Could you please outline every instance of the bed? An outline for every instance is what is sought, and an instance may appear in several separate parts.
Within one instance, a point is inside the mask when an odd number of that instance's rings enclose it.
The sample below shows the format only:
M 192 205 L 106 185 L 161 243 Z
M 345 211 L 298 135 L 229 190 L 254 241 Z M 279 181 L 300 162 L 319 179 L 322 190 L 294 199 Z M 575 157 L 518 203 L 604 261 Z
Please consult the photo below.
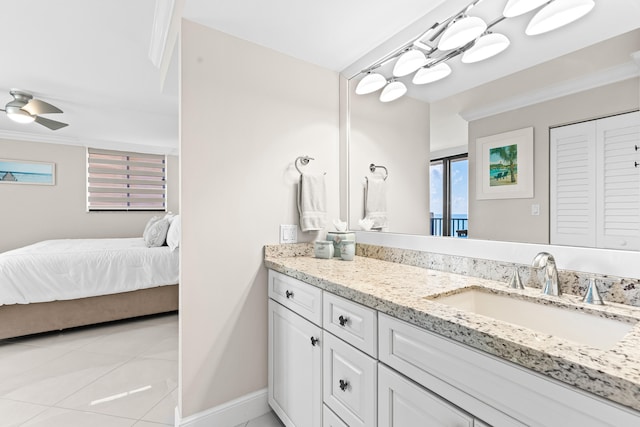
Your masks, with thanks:
M 179 250 L 168 246 L 148 247 L 144 238 L 121 238 L 117 239 L 74 239 L 48 240 L 0 254 L 0 339 L 97 323 L 178 310 Z

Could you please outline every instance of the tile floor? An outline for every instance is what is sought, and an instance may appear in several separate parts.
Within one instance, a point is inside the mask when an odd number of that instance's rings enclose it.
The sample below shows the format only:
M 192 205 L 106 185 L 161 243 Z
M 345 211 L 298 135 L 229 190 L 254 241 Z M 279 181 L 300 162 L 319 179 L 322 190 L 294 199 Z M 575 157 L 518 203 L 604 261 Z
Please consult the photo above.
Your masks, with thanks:
M 173 426 L 177 394 L 178 370 L 178 316 L 171 314 L 60 332 L 0 341 L 0 427 L 18 426 L 33 427 L 87 427 L 152 427 Z M 237 427 L 279 427 L 283 425 L 270 413 Z

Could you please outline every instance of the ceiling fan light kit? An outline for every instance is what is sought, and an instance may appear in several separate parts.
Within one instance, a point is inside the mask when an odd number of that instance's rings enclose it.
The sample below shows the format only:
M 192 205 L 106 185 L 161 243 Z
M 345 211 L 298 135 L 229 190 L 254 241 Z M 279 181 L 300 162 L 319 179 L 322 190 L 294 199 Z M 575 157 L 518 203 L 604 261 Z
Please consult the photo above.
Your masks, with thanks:
M 468 14 L 481 0 L 474 0 L 464 9 L 440 23 L 437 22 L 420 35 L 362 71 L 365 75 L 356 86 L 355 94 L 362 95 L 372 93 L 383 88 L 379 98 L 381 102 L 390 102 L 403 96 L 408 90 L 404 83 L 396 79 L 415 73 L 411 81 L 415 85 L 427 84 L 443 79 L 452 73 L 452 68 L 446 63 L 461 55 L 461 63 L 470 64 L 482 61 L 497 55 L 510 46 L 510 40 L 503 34 L 491 32 L 491 28 L 506 19 L 520 16 L 538 9 L 525 30 L 525 35 L 536 35 L 551 31 L 571 23 L 588 14 L 595 5 L 594 0 L 508 0 L 502 15 L 487 25 L 483 19 Z M 395 78 L 389 80 L 380 72 L 371 72 L 392 61 L 396 61 L 392 73 Z
M 64 113 L 59 108 L 38 99 L 34 99 L 32 94 L 18 89 L 11 89 L 9 93 L 14 99 L 5 105 L 5 109 L 0 111 L 5 111 L 8 118 L 17 123 L 24 124 L 35 122 L 52 130 L 56 130 L 68 126 L 68 124 L 46 118 L 39 115 L 43 114 Z

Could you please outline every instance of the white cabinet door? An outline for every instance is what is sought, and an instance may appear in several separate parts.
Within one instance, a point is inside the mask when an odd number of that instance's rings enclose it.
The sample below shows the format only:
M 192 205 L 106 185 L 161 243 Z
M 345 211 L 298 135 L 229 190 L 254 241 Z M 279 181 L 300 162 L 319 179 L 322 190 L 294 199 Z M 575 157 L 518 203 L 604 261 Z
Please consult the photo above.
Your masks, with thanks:
M 377 412 L 376 408 L 377 404 L 376 394 L 377 388 L 377 361 L 324 330 L 323 337 L 323 368 L 324 372 L 323 393 L 324 403 L 331 409 L 350 427 L 376 427 Z
M 322 423 L 322 344 L 321 328 L 270 299 L 269 304 L 268 377 L 268 398 L 270 406 L 287 427 L 320 427 Z
M 581 123 L 550 129 L 550 243 L 555 244 L 620 249 L 640 249 L 640 112 L 633 112 Z
M 596 146 L 595 142 L 596 132 L 596 120 L 587 122 L 550 129 L 550 244 L 596 247 Z
M 597 120 L 596 127 L 596 141 L 597 151 L 596 156 L 598 164 L 597 177 L 597 247 L 617 249 L 640 249 L 640 164 L 640 112 L 634 112 Z
M 323 427 L 350 427 L 346 424 L 334 413 L 325 405 L 323 405 Z
M 378 422 L 378 427 L 404 427 L 427 426 L 467 427 L 473 427 L 474 421 L 472 417 L 423 388 L 411 382 L 379 362 L 378 373 L 378 409 L 379 413 Z

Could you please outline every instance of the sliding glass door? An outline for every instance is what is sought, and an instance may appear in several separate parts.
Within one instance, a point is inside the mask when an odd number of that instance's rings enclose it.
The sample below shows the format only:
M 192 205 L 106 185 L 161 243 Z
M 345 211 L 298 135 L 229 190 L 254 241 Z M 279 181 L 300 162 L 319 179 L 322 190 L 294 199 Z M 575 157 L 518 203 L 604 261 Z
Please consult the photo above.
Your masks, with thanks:
M 467 154 L 442 158 L 431 161 L 430 168 L 430 213 L 431 235 L 444 236 L 467 237 L 468 223 L 468 161 Z

